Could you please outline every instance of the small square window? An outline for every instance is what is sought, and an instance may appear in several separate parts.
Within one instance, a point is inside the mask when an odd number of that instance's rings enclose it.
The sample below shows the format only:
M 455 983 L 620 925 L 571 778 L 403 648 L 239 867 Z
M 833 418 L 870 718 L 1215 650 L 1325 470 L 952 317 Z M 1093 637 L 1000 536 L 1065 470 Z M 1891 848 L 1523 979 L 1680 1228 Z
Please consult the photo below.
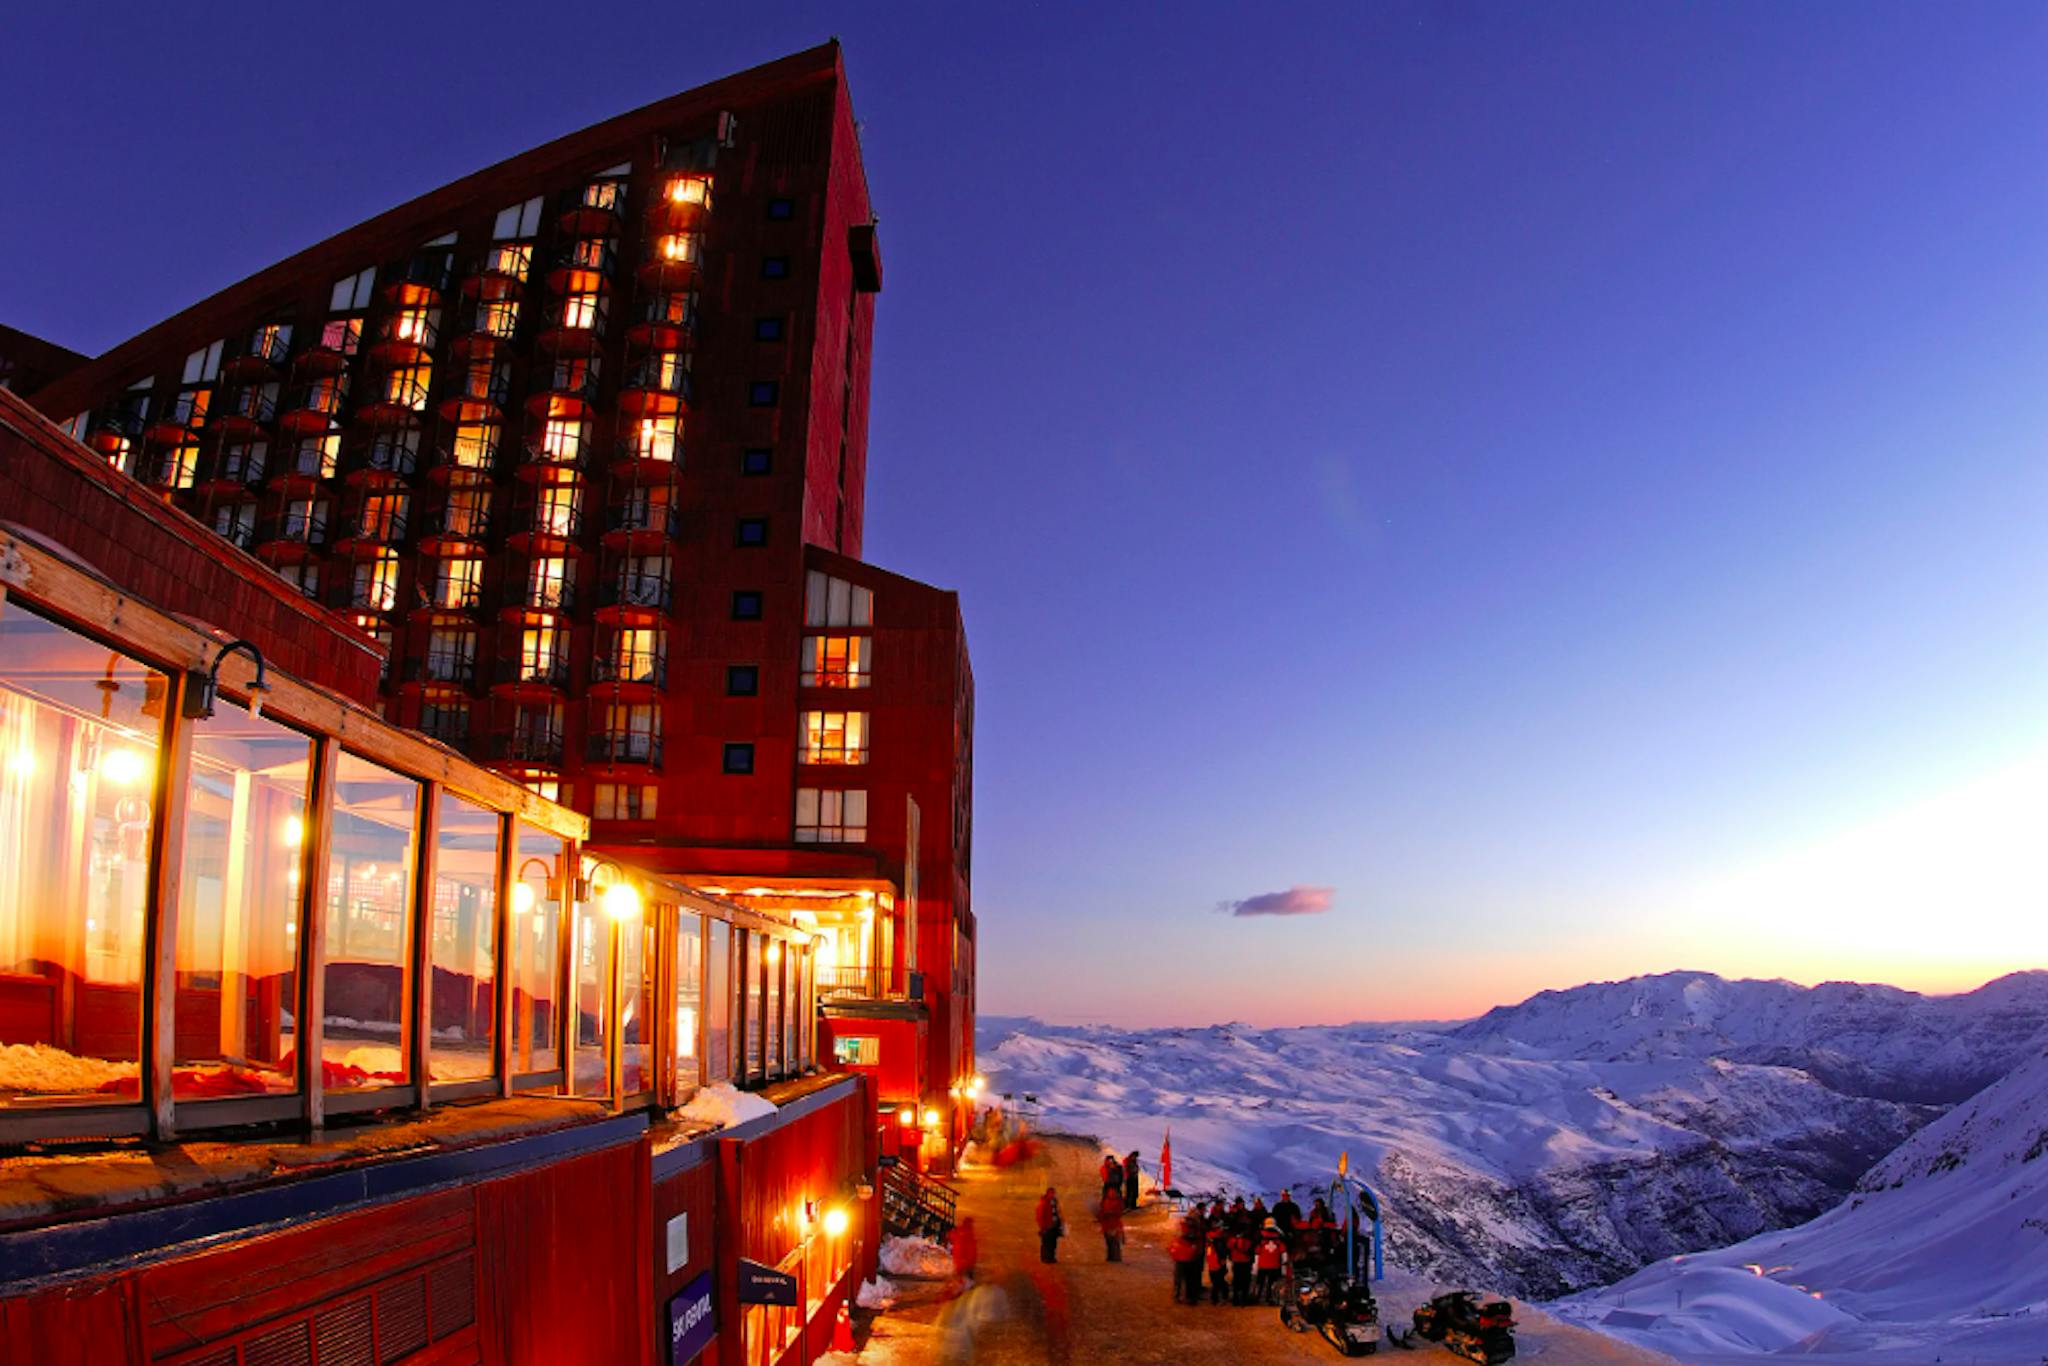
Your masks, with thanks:
M 763 258 L 761 266 L 761 278 L 777 280 L 787 278 L 790 273 L 790 259 L 786 256 L 768 256 Z
M 780 342 L 784 336 L 784 318 L 780 315 L 770 315 L 756 318 L 754 338 L 761 342 Z
M 771 380 L 755 380 L 749 384 L 749 402 L 751 406 L 760 407 L 773 406 L 779 401 L 779 382 Z
M 767 200 L 766 217 L 772 221 L 788 221 L 794 218 L 794 200 L 784 197 L 778 197 Z
M 759 547 L 767 544 L 768 536 L 768 523 L 766 519 L 758 518 L 742 518 L 736 523 L 736 545 L 740 547 Z
M 765 448 L 755 448 L 742 451 L 741 473 L 746 476 L 765 476 L 772 472 L 772 450 Z
M 731 696 L 757 696 L 759 691 L 759 670 L 757 665 L 732 665 L 727 668 L 726 692 Z
M 733 620 L 760 620 L 763 613 L 763 594 L 757 590 L 738 590 L 732 594 L 731 613 Z
M 751 743 L 726 743 L 723 750 L 723 771 L 728 774 L 751 774 L 754 770 L 755 745 Z

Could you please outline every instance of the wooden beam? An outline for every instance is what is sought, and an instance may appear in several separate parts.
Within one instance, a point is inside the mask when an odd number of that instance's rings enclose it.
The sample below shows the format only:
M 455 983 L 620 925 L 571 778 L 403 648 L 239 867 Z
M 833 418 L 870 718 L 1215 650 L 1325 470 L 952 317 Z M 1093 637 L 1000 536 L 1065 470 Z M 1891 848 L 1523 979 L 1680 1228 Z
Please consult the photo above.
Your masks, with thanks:
M 332 850 L 332 824 L 340 750 L 338 742 L 330 737 L 317 740 L 313 779 L 306 815 L 300 904 L 299 1009 L 296 1032 L 297 1070 L 306 1125 L 315 1132 L 324 1126 L 325 1098 L 323 1085 L 326 935 L 326 902 Z
M 164 691 L 165 731 L 155 782 L 155 816 L 151 836 L 151 877 L 145 900 L 145 950 L 142 1025 L 142 1097 L 151 1114 L 152 1134 L 160 1140 L 176 1138 L 173 1079 L 175 1053 L 176 947 L 193 733 L 197 723 L 181 716 L 188 681 L 182 672 L 173 672 Z
M 416 854 L 412 908 L 412 936 L 409 946 L 409 990 L 404 994 L 411 1009 L 407 1016 L 411 1081 L 419 1088 L 418 1106 L 423 1111 L 431 1106 L 432 984 L 432 926 L 436 888 L 441 784 L 430 780 L 420 788 L 420 810 L 415 824 Z

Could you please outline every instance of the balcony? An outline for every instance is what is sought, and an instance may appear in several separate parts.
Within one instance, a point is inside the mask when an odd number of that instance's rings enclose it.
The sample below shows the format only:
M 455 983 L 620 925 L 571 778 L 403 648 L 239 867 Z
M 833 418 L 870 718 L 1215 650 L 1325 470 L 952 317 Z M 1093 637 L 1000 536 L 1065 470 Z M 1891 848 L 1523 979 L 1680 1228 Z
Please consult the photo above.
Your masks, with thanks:
M 679 174 L 670 177 L 660 188 L 658 195 L 649 208 L 647 216 L 654 225 L 674 232 L 699 227 L 709 215 L 712 207 L 712 185 L 709 176 L 694 174 Z
M 361 556 L 401 543 L 405 538 L 408 520 L 404 511 L 364 509 L 345 516 L 334 529 L 336 550 L 350 555 Z
M 569 581 L 525 578 L 504 588 L 501 611 L 508 616 L 528 617 L 557 616 L 572 611 L 576 600 L 575 585 Z
M 212 396 L 211 389 L 192 389 L 178 392 L 149 423 L 145 432 L 150 440 L 168 444 L 183 441 L 206 424 Z
M 369 397 L 358 406 L 356 416 L 363 421 L 387 427 L 411 424 L 427 409 L 432 376 L 428 366 L 420 365 L 393 369 L 374 379 Z
M 509 399 L 512 383 L 511 368 L 507 363 L 473 362 L 458 372 L 454 383 L 439 405 L 441 416 L 452 422 L 483 422 L 499 417 Z
M 307 558 L 324 548 L 328 533 L 326 512 L 322 510 L 309 514 L 294 514 L 262 520 L 258 523 L 255 534 L 255 550 L 258 555 L 274 562 Z
M 522 467 L 532 470 L 583 470 L 587 464 L 586 454 L 587 444 L 579 435 L 572 439 L 566 436 L 545 434 L 528 438 L 524 445 Z
M 593 685 L 607 685 L 617 688 L 642 687 L 657 690 L 666 689 L 665 656 L 660 654 L 635 653 L 623 655 L 603 655 L 593 658 L 591 665 L 591 681 Z
M 284 391 L 279 422 L 283 430 L 293 433 L 315 433 L 329 430 L 338 423 L 345 408 L 348 392 L 347 374 L 335 374 L 289 387 Z
M 110 457 L 127 455 L 145 430 L 148 394 L 135 394 L 116 401 L 94 417 L 89 426 L 87 441 L 93 448 Z
M 445 543 L 480 544 L 488 535 L 491 521 L 489 501 L 484 497 L 473 501 L 450 503 L 430 511 L 422 517 L 419 526 L 420 543 L 423 550 L 434 551 Z
M 420 590 L 413 611 L 414 617 L 467 617 L 481 610 L 485 598 L 480 580 L 445 579 Z
M 280 388 L 276 382 L 266 382 L 230 389 L 215 412 L 223 429 L 258 433 L 275 420 L 279 410 Z
M 488 736 L 484 745 L 484 757 L 490 761 L 507 763 L 555 766 L 561 763 L 564 749 L 563 736 L 559 730 L 515 730 L 510 733 Z
M 532 391 L 527 400 L 527 408 L 537 418 L 555 417 L 570 418 L 588 415 L 596 403 L 599 390 L 600 368 L 597 358 L 579 356 L 561 359 L 532 377 Z
M 335 476 L 338 471 L 338 435 L 299 439 L 268 461 L 267 485 L 274 489 L 316 485 Z
M 559 295 L 593 292 L 601 288 L 616 268 L 617 252 L 615 240 L 608 237 L 587 237 L 569 243 L 555 253 L 547 280 L 550 290 Z
M 489 355 L 501 346 L 508 345 L 515 339 L 521 312 L 518 299 L 484 297 L 466 299 L 461 307 L 453 348 L 458 355 L 475 357 Z
M 434 303 L 448 287 L 451 271 L 451 255 L 448 251 L 433 250 L 416 253 L 394 272 L 388 272 L 382 286 L 385 297 L 396 304 L 405 305 Z
M 816 968 L 816 990 L 820 1002 L 893 1001 L 910 1001 L 908 973 L 889 967 L 848 965 Z
M 634 309 L 627 339 L 636 345 L 652 350 L 678 352 L 692 350 L 697 334 L 697 293 L 689 290 L 672 290 L 643 295 Z
M 223 366 L 223 377 L 233 380 L 249 381 L 276 378 L 290 357 L 291 327 L 287 324 L 275 324 L 260 328 L 251 336 L 244 354 L 228 359 Z
M 608 544 L 629 542 L 644 536 L 676 537 L 679 524 L 677 508 L 668 502 L 642 498 L 630 498 L 606 508 L 605 539 Z
M 401 672 L 402 681 L 407 683 L 467 687 L 475 680 L 476 668 L 474 656 L 457 651 L 430 651 L 426 655 L 409 658 L 404 661 Z
M 410 478 L 416 471 L 419 461 L 419 432 L 417 428 L 404 431 L 379 433 L 369 444 L 357 448 L 348 459 L 351 482 L 367 484 L 386 484 Z
M 325 595 L 326 605 L 336 610 L 381 615 L 389 613 L 396 608 L 398 599 L 395 581 L 365 576 L 332 586 Z
M 344 369 L 360 348 L 363 330 L 363 320 L 357 316 L 329 319 L 323 326 L 315 342 L 297 357 L 293 365 L 294 372 L 303 377 L 333 375 Z
M 535 542 L 547 542 L 552 549 L 560 543 L 571 542 L 581 534 L 583 520 L 581 506 L 575 501 L 543 501 L 514 507 L 509 530 L 510 542 L 515 549 L 529 547 Z
M 686 353 L 661 352 L 643 358 L 628 369 L 621 386 L 620 405 L 622 411 L 633 417 L 643 417 L 675 414 L 688 406 L 692 397 L 692 377 Z
M 623 219 L 628 192 L 627 182 L 622 179 L 607 179 L 593 182 L 563 196 L 558 221 L 559 230 L 565 235 L 597 237 L 616 232 Z
M 223 446 L 216 456 L 205 482 L 210 489 L 223 492 L 257 487 L 263 480 L 269 455 L 268 443 L 255 442 Z
M 598 608 L 613 614 L 651 614 L 668 612 L 671 600 L 670 580 L 665 577 L 634 573 L 614 575 L 600 584 L 597 602 Z
M 497 660 L 494 669 L 494 682 L 497 686 L 514 691 L 526 688 L 559 691 L 569 687 L 570 665 L 567 657 L 559 654 L 547 659 L 521 658 L 504 658 Z
M 677 232 L 651 237 L 639 271 L 639 279 L 651 290 L 670 291 L 685 290 L 695 285 L 702 276 L 703 250 L 701 235 L 693 232 Z
M 402 309 L 386 318 L 371 349 L 373 358 L 389 363 L 405 363 L 418 361 L 430 354 L 438 341 L 440 313 L 438 309 L 412 307 Z
M 586 760 L 593 764 L 624 765 L 644 765 L 658 770 L 662 765 L 663 753 L 662 737 L 638 731 L 607 731 L 589 735 L 586 745 Z
M 557 353 L 586 354 L 597 350 L 608 330 L 611 311 L 611 296 L 593 289 L 550 299 L 542 310 L 538 342 L 544 350 Z

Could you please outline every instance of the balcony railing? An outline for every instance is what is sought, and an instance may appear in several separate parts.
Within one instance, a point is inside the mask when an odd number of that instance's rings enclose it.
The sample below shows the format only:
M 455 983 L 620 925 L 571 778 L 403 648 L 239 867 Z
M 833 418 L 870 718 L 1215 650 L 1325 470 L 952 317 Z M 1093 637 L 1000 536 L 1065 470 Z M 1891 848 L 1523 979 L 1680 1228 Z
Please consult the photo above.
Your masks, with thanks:
M 403 541 L 406 535 L 408 518 L 406 512 L 395 511 L 364 511 L 345 517 L 338 529 L 338 538 L 344 540 L 373 542 L 385 545 L 391 545 Z
M 818 967 L 816 989 L 821 1000 L 903 1000 L 908 998 L 907 975 L 892 968 L 854 965 Z
M 417 432 L 413 432 L 408 438 L 402 439 L 392 436 L 381 436 L 359 449 L 351 462 L 351 469 L 409 478 L 415 471 L 419 461 Z
M 607 329 L 611 308 L 611 300 L 609 294 L 594 292 L 578 292 L 548 300 L 542 315 L 542 330 L 549 332 L 565 331 L 590 333 L 594 336 L 603 336 Z
M 448 287 L 451 264 L 450 254 L 441 251 L 417 253 L 384 280 L 384 288 L 389 292 L 403 296 L 415 295 L 420 291 L 430 291 L 437 294 Z
M 212 479 L 247 487 L 258 485 L 264 476 L 269 453 L 268 445 L 258 444 L 223 447 L 217 457 Z
M 582 509 L 578 504 L 540 503 L 515 508 L 511 529 L 513 533 L 572 539 L 580 534 L 582 527 Z
M 504 600 L 507 606 L 539 611 L 562 612 L 573 610 L 575 599 L 574 583 L 549 580 L 537 581 L 527 580 L 507 588 Z
M 556 252 L 553 263 L 555 269 L 576 272 L 592 272 L 604 275 L 609 275 L 616 263 L 617 253 L 614 239 L 592 237 L 575 240 Z
M 563 755 L 563 736 L 559 730 L 515 730 L 509 733 L 491 736 L 485 744 L 485 757 L 492 761 L 549 765 L 559 765 Z
M 293 543 L 315 546 L 323 545 L 327 538 L 327 518 L 325 512 L 309 515 L 294 514 L 283 517 L 266 519 L 258 524 L 256 534 L 257 543 Z
M 473 654 L 444 651 L 440 652 L 430 651 L 423 657 L 410 659 L 405 662 L 404 677 L 406 681 L 421 681 L 461 685 L 468 685 L 474 680 L 476 668 Z
M 661 689 L 666 687 L 665 657 L 651 654 L 636 654 L 622 657 L 600 656 L 592 659 L 591 678 L 593 684 L 639 684 Z
M 258 424 L 266 424 L 274 420 L 279 410 L 279 387 L 275 382 L 248 386 L 230 391 L 222 410 L 222 417 Z
M 627 370 L 622 389 L 647 394 L 662 394 L 688 401 L 692 398 L 693 390 L 690 367 L 682 363 L 683 357 L 669 353 L 641 361 Z
M 677 509 L 670 503 L 634 500 L 610 506 L 606 511 L 606 530 L 612 532 L 660 532 L 670 537 L 677 535 L 678 527 Z
M 623 607 L 667 611 L 671 602 L 670 580 L 653 575 L 628 573 L 614 576 L 601 584 L 598 601 L 599 607 Z
M 434 584 L 430 590 L 419 592 L 417 604 L 421 610 L 456 612 L 474 612 L 482 606 L 483 590 L 481 583 L 473 581 L 446 580 Z
M 502 658 L 496 662 L 494 673 L 496 683 L 510 685 L 527 684 L 558 689 L 567 687 L 570 674 L 569 660 L 565 655 L 548 659 Z
M 644 764 L 657 767 L 662 763 L 662 736 L 634 731 L 597 732 L 587 738 L 586 759 L 593 763 L 621 763 Z
M 421 520 L 421 535 L 429 537 L 444 537 L 461 540 L 482 540 L 489 534 L 490 510 L 486 502 L 454 504 L 431 510 Z

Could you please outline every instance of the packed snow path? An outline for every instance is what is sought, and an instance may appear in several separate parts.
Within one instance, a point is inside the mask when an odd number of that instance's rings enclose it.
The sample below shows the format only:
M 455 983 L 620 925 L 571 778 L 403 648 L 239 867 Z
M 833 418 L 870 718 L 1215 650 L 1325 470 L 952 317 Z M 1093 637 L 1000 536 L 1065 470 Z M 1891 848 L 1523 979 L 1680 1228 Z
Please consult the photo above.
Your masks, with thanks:
M 976 1288 L 965 1298 L 945 1297 L 938 1286 L 908 1290 L 903 1304 L 876 1319 L 859 1360 L 872 1366 L 954 1366 L 1027 1366 L 1106 1363 L 1170 1366 L 1243 1366 L 1247 1362 L 1312 1362 L 1327 1366 L 1346 1360 L 1318 1336 L 1286 1332 L 1274 1307 L 1188 1306 L 1173 1303 L 1168 1245 L 1174 1220 L 1164 1205 L 1148 1201 L 1128 1219 L 1123 1263 L 1108 1263 L 1092 1212 L 1100 1150 L 1090 1141 L 1054 1138 L 1034 1160 L 1008 1169 L 974 1166 L 958 1178 L 961 1214 L 974 1218 L 981 1251 Z M 1554 1320 L 1517 1302 L 1519 1359 L 1630 1366 L 1669 1366 L 1669 1359 Z M 1033 1204 L 1049 1183 L 1059 1189 L 1068 1232 L 1053 1267 L 1039 1263 Z M 1383 1322 L 1402 1327 L 1432 1288 L 1418 1281 L 1391 1280 L 1379 1292 Z M 1411 1354 L 1384 1345 L 1376 1360 L 1450 1363 L 1461 1360 L 1432 1343 Z

